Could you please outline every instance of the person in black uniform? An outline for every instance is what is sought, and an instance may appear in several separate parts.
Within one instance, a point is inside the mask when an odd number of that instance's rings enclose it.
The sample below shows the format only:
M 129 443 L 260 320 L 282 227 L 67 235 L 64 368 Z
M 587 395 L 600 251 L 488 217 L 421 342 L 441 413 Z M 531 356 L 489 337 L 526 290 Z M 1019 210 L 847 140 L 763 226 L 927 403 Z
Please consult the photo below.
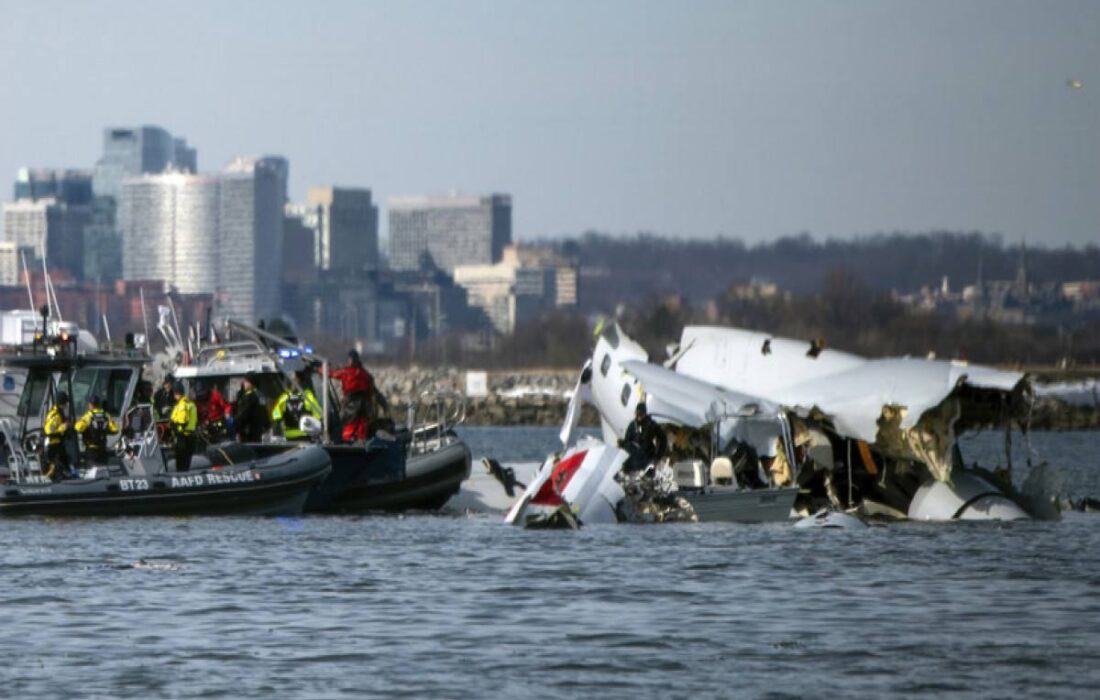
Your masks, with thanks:
M 624 471 L 639 471 L 659 460 L 664 456 L 667 450 L 667 439 L 663 430 L 647 413 L 647 405 L 643 402 L 639 402 L 635 409 L 635 419 L 628 425 L 624 438 L 619 441 L 619 447 L 627 451 L 630 456 L 624 465 Z
M 253 374 L 249 374 L 243 379 L 241 387 L 237 394 L 235 404 L 234 419 L 239 442 L 262 442 L 262 437 L 268 426 L 268 412 L 255 386 L 256 378 Z
M 174 379 L 170 373 L 164 377 L 161 387 L 153 394 L 152 403 L 154 408 L 155 418 L 158 422 L 167 424 L 169 422 L 171 413 L 176 404 L 176 400 L 174 394 Z

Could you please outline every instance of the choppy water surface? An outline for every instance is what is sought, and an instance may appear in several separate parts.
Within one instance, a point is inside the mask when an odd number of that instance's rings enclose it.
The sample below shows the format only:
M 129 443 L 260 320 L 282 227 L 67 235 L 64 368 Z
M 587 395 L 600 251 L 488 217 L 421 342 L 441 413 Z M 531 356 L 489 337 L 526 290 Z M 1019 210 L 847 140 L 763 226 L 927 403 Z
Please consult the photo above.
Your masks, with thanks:
M 787 526 L 690 525 L 593 527 L 579 532 L 526 532 L 504 527 L 491 517 L 314 517 L 299 519 L 179 519 L 11 520 L 2 522 L 5 544 L 0 559 L 4 601 L 0 651 L 6 663 L 0 697 L 591 697 L 1096 697 L 1100 674 L 1100 515 L 1069 514 L 1060 523 L 897 525 L 856 532 L 795 530 Z M 1067 472 L 1074 495 L 1100 495 L 1100 438 L 1095 434 L 1036 435 L 1038 453 Z M 468 429 L 473 452 L 515 461 L 537 459 L 552 446 L 553 429 Z M 967 458 L 1003 462 L 1001 437 L 983 435 L 966 444 Z M 155 568 L 132 568 L 143 559 Z

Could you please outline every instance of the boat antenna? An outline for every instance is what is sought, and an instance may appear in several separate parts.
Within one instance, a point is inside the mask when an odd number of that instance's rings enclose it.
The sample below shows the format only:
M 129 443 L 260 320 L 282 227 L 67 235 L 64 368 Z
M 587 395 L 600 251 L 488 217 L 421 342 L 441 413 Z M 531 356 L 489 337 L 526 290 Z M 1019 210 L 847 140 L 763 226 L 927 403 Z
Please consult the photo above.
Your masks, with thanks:
M 22 263 L 24 278 L 28 295 L 29 307 L 33 312 L 35 307 L 32 288 L 31 285 L 31 280 L 25 254 L 25 251 L 21 250 L 20 255 Z
M 102 320 L 106 336 L 108 347 L 110 346 L 112 342 L 110 330 L 108 320 L 106 314 L 102 314 Z
M 63 321 L 63 318 L 58 300 L 56 295 L 56 291 L 52 283 L 52 278 L 47 273 L 46 279 L 48 290 L 52 298 L 57 317 L 59 321 Z
M 181 332 L 177 315 L 170 294 L 166 295 L 176 335 L 176 336 L 180 341 L 181 345 L 183 337 Z
M 151 355 L 150 342 L 146 307 L 144 291 L 144 287 L 139 287 L 139 289 L 143 326 L 145 334 L 146 353 Z
M 42 265 L 44 277 L 43 283 L 46 296 L 46 306 L 49 315 L 53 316 L 53 310 L 51 294 L 50 293 L 49 278 L 46 259 L 44 254 L 42 260 Z

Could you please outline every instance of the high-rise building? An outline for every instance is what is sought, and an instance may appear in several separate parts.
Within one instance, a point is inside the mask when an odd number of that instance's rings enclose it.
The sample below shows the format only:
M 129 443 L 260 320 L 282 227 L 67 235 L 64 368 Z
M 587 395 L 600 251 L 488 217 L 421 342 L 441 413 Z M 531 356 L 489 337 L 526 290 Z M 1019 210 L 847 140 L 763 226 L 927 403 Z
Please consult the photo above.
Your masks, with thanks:
M 317 232 L 315 261 L 318 268 L 327 271 L 342 270 L 357 271 L 378 269 L 378 209 L 372 202 L 370 189 L 326 187 L 310 187 L 307 197 L 307 206 L 315 211 Z
M 144 174 L 157 174 L 172 170 L 191 173 L 197 172 L 197 152 L 187 146 L 185 139 L 175 138 L 163 128 L 155 126 L 130 127 L 112 127 L 105 129 L 103 155 L 96 164 L 93 179 L 93 189 L 96 196 L 118 197 L 123 179 Z
M 118 215 L 123 251 L 122 275 L 125 280 L 163 279 L 182 293 L 215 293 L 219 314 L 251 322 L 280 313 L 280 292 L 287 165 L 285 158 L 267 157 L 258 159 L 236 159 L 219 175 L 205 176 L 171 173 L 130 178 L 122 182 Z
M 131 178 L 123 181 L 118 212 L 118 223 L 123 251 L 122 276 L 124 280 L 163 280 L 182 293 L 211 293 L 216 291 L 218 279 L 218 178 L 172 173 Z
M 3 204 L 3 240 L 14 244 L 16 248 L 29 256 L 28 261 L 38 263 L 44 258 L 52 270 L 62 270 L 78 280 L 83 275 L 83 229 L 91 220 L 91 209 L 86 206 L 64 204 L 51 197 L 35 200 L 24 199 Z
M 229 164 L 220 176 L 219 219 L 219 257 L 223 272 L 218 288 L 223 314 L 251 322 L 281 314 L 280 302 L 282 263 L 283 223 L 288 171 L 288 162 L 282 157 L 267 156 L 260 158 L 239 158 Z
M 18 248 L 14 242 L 6 241 L 0 241 L 0 286 L 14 286 L 20 284 L 20 264 Z
M 122 246 L 120 234 L 116 226 L 117 214 L 116 200 L 112 197 L 95 197 L 92 202 L 91 211 L 91 220 L 84 230 L 84 263 L 83 267 L 84 279 L 94 281 L 109 281 L 122 279 Z
M 111 127 L 104 130 L 103 154 L 96 164 L 91 180 L 93 194 L 91 220 L 84 233 L 84 255 L 83 272 L 86 279 L 107 280 L 117 279 L 122 275 L 123 239 L 117 223 L 122 185 L 125 180 L 147 174 L 173 173 L 197 173 L 197 151 L 181 138 L 176 138 L 162 128 L 155 126 L 136 127 Z
M 23 168 L 18 170 L 14 187 L 14 200 L 33 200 L 51 198 L 67 205 L 90 205 L 93 197 L 92 186 L 92 172 L 87 170 L 40 168 Z
M 303 210 L 309 210 L 301 205 L 292 205 L 288 204 L 285 209 L 283 227 L 283 258 L 282 279 L 285 284 L 306 285 L 316 282 L 318 269 L 314 262 L 316 247 L 316 229 L 303 214 Z
M 12 242 L 28 256 L 28 261 L 38 268 L 44 254 L 51 269 L 55 271 L 65 271 L 73 278 L 80 279 L 84 272 L 84 228 L 93 218 L 92 173 L 86 170 L 41 168 L 21 168 L 17 173 L 13 191 L 15 201 L 4 205 L 5 240 Z
M 485 196 L 440 196 L 398 197 L 389 199 L 389 239 L 390 265 L 396 270 L 416 270 L 429 261 L 450 274 L 458 265 L 488 265 L 500 261 L 505 246 L 511 242 L 511 199 L 509 195 L 494 194 Z

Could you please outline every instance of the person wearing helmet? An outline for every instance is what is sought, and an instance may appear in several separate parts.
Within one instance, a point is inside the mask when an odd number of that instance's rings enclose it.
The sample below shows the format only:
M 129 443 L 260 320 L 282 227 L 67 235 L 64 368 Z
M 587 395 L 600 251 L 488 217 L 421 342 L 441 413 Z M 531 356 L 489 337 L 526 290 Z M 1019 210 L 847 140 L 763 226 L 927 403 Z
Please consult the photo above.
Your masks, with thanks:
M 171 413 L 170 421 L 175 434 L 176 441 L 175 452 L 177 472 L 185 472 L 189 470 L 195 447 L 196 432 L 198 425 L 198 415 L 196 405 L 187 397 L 186 392 L 182 383 L 176 382 L 173 392 L 177 402 Z
M 64 440 L 71 429 L 71 418 L 69 408 L 69 395 L 63 391 L 59 391 L 56 396 L 54 404 L 48 412 L 43 427 L 46 444 L 47 478 L 56 481 L 60 480 L 70 475 L 71 464 Z
M 88 409 L 75 423 L 75 429 L 83 438 L 86 459 L 89 464 L 106 464 L 108 458 L 107 441 L 109 435 L 117 434 L 119 430 L 118 426 L 113 419 L 102 407 L 100 400 L 95 394 L 88 398 Z
M 305 440 L 310 437 L 300 426 L 301 419 L 306 416 L 310 416 L 320 421 L 323 414 L 322 409 L 312 391 L 307 388 L 303 389 L 297 377 L 293 377 L 289 386 L 279 397 L 272 411 L 271 417 L 274 425 L 281 427 L 284 437 L 288 440 Z

